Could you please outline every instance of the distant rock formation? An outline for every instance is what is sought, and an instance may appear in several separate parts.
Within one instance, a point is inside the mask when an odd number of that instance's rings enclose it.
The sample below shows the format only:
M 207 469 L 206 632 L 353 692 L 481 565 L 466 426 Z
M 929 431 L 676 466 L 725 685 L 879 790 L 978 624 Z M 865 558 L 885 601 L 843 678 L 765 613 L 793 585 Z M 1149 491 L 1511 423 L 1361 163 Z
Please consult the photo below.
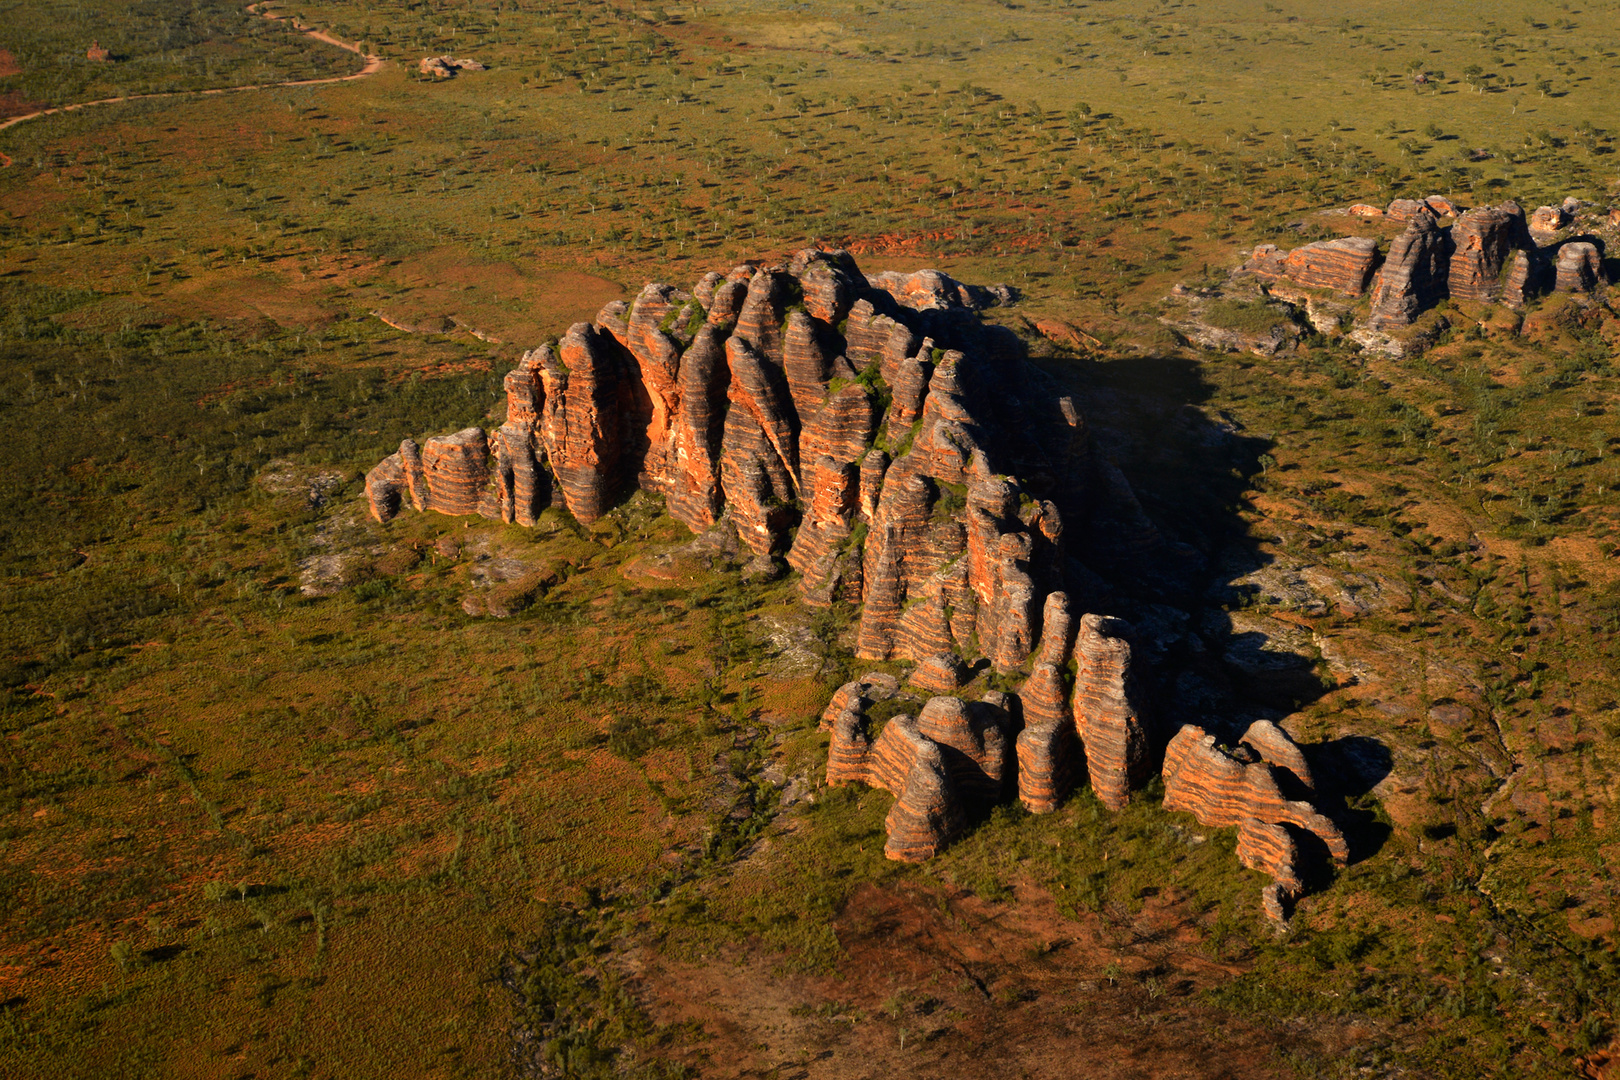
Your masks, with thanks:
M 1379 331 L 1410 325 L 1423 309 L 1445 296 L 1451 249 L 1450 236 L 1439 227 L 1433 214 L 1425 206 L 1411 217 L 1406 229 L 1392 244 L 1387 258 L 1375 281 L 1368 324 L 1371 329 Z
M 443 56 L 422 58 L 419 62 L 418 69 L 421 74 L 430 75 L 437 79 L 445 79 L 454 78 L 460 71 L 485 71 L 486 66 L 475 60 L 468 58 L 457 58 L 447 55 Z
M 1378 244 L 1374 238 L 1351 237 L 1305 245 L 1290 251 L 1282 251 L 1271 245 L 1262 245 L 1254 249 L 1243 269 L 1265 280 L 1278 281 L 1285 280 L 1301 287 L 1330 289 L 1347 295 L 1358 296 L 1365 291 L 1377 260 Z
M 1355 325 L 1350 336 L 1367 347 L 1396 354 L 1425 347 L 1437 331 L 1401 335 L 1426 311 L 1443 299 L 1521 307 L 1534 298 L 1552 291 L 1591 295 L 1607 286 L 1602 244 L 1596 235 L 1568 235 L 1575 228 L 1590 227 L 1598 233 L 1620 221 L 1620 211 L 1610 211 L 1608 219 L 1573 197 L 1556 206 L 1542 206 L 1528 217 L 1515 201 L 1465 211 L 1449 199 L 1436 195 L 1423 199 L 1395 199 L 1384 210 L 1360 202 L 1343 211 L 1350 216 L 1406 223 L 1381 260 L 1374 237 L 1350 237 L 1310 243 L 1286 252 L 1268 244 L 1256 246 L 1233 276 L 1313 290 L 1331 290 L 1353 298 L 1371 290 L 1367 315 Z M 1304 303 L 1306 317 L 1319 332 L 1338 333 L 1350 320 L 1351 308 L 1318 295 L 1299 296 L 1280 289 L 1273 295 Z M 1161 319 L 1204 347 L 1216 347 L 1220 335 L 1176 315 L 1176 307 Z M 1186 306 L 1185 298 L 1220 296 L 1220 291 L 1177 286 L 1166 302 Z M 1280 340 L 1250 343 L 1249 350 L 1268 354 L 1292 342 L 1286 335 Z

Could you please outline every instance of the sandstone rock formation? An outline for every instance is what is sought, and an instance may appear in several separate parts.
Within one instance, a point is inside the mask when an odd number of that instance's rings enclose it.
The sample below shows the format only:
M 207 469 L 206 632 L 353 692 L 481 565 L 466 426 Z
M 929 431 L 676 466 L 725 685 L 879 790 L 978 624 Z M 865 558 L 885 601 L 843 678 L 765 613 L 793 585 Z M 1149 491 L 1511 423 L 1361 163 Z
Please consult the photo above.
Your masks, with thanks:
M 421 74 L 430 75 L 437 79 L 446 79 L 455 77 L 460 71 L 485 71 L 487 66 L 475 60 L 468 58 L 458 58 L 447 55 L 443 56 L 421 58 L 418 69 Z
M 1541 206 L 1530 215 L 1528 226 L 1534 232 L 1544 234 L 1556 233 L 1568 224 L 1570 216 L 1568 211 L 1563 207 Z
M 1243 269 L 1265 280 L 1286 281 L 1304 288 L 1324 288 L 1355 296 L 1365 291 L 1377 258 L 1377 242 L 1374 238 L 1351 237 L 1303 245 L 1290 251 L 1282 251 L 1269 244 L 1256 247 Z
M 1074 652 L 1077 669 L 1072 705 L 1075 726 L 1084 746 L 1091 785 L 1100 802 L 1111 809 L 1122 809 L 1128 802 L 1130 789 L 1146 778 L 1150 750 L 1147 725 L 1141 713 L 1141 688 L 1133 668 L 1128 626 L 1119 620 L 1088 614 L 1081 619 Z
M 1596 244 L 1585 241 L 1570 241 L 1558 246 L 1555 268 L 1556 277 L 1553 290 L 1560 292 L 1589 293 L 1598 287 L 1607 283 L 1603 265 L 1602 253 Z
M 474 427 L 461 430 L 451 435 L 430 437 L 422 446 L 421 463 L 427 490 L 423 503 L 424 508 L 452 515 L 472 514 L 478 511 L 489 476 L 488 440 L 482 429 Z
M 1480 301 L 1491 301 L 1501 298 L 1503 272 L 1513 251 L 1532 247 L 1522 212 L 1516 203 L 1509 202 L 1493 208 L 1480 208 L 1463 213 L 1451 230 L 1452 250 L 1447 275 L 1447 288 L 1452 298 Z
M 875 739 L 870 737 L 865 716 L 851 702 L 834 718 L 827 776 L 828 784 L 859 783 L 889 791 L 897 799 L 888 816 L 885 854 L 891 859 L 912 862 L 931 858 L 958 832 L 970 808 L 998 802 L 1011 776 L 1012 735 L 1007 711 L 993 702 L 967 703 L 953 697 L 933 697 L 917 716 L 899 715 L 888 721 Z
M 846 253 L 805 250 L 780 265 L 746 265 L 707 274 L 688 291 L 654 283 L 525 355 L 505 380 L 506 412 L 499 426 L 404 442 L 366 476 L 372 514 L 385 523 L 406 507 L 531 525 L 551 506 L 588 525 L 634 488 L 654 495 L 711 550 L 749 561 L 748 574 L 775 575 L 786 561 L 807 604 L 856 603 L 853 651 L 875 661 L 912 663 L 904 679 L 928 704 L 877 725 L 904 703 L 901 676 L 875 671 L 838 689 L 821 720 L 830 735 L 828 782 L 869 784 L 894 793 L 885 852 L 902 861 L 929 858 L 977 814 L 1016 795 L 1032 813 L 1052 812 L 1087 779 L 1105 806 L 1124 807 L 1161 749 L 1147 715 L 1145 678 L 1123 622 L 1071 608 L 1066 582 L 1099 594 L 1066 547 L 1065 510 L 1084 514 L 1104 571 L 1124 559 L 1154 558 L 1167 547 L 1113 460 L 1093 452 L 1085 420 L 1071 399 L 1053 394 L 1049 377 L 1005 350 L 972 312 L 1013 294 L 968 286 L 932 271 L 864 276 Z M 1350 292 L 1364 287 L 1375 249 L 1370 241 L 1343 241 L 1277 256 L 1290 281 Z M 1272 827 L 1306 815 L 1278 816 L 1274 800 L 1252 799 L 1244 856 L 1282 881 L 1299 856 Z M 1303 758 L 1281 732 L 1256 723 L 1244 737 L 1256 761 L 1272 762 L 1295 796 L 1312 782 Z M 961 700 L 961 688 L 986 668 L 1020 681 L 1019 691 Z M 522 581 L 476 606 L 478 614 L 511 614 L 535 594 Z
M 1239 856 L 1245 865 L 1271 873 L 1275 881 L 1263 897 L 1267 913 L 1279 919 L 1285 915 L 1285 904 L 1299 895 L 1301 888 L 1296 866 L 1299 848 L 1287 828 L 1299 829 L 1321 840 L 1335 864 L 1345 865 L 1349 854 L 1348 844 L 1337 826 L 1308 802 L 1287 799 L 1279 786 L 1275 759 L 1292 760 L 1298 753 L 1281 729 L 1269 724 L 1261 733 L 1251 727 L 1244 740 L 1247 744 L 1251 737 L 1267 749 L 1256 748 L 1260 760 L 1246 762 L 1219 746 L 1214 736 L 1191 724 L 1178 731 L 1165 750 L 1163 769 L 1166 809 L 1190 811 L 1201 824 L 1213 827 L 1236 827 L 1239 831 Z M 1303 778 L 1295 773 L 1293 778 L 1308 785 L 1308 767 Z
M 1387 259 L 1375 278 L 1368 326 L 1375 331 L 1397 329 L 1411 324 L 1419 313 L 1445 295 L 1446 277 L 1450 263 L 1450 238 L 1438 225 L 1432 213 L 1425 206 L 1411 217 L 1406 230 L 1392 243 Z

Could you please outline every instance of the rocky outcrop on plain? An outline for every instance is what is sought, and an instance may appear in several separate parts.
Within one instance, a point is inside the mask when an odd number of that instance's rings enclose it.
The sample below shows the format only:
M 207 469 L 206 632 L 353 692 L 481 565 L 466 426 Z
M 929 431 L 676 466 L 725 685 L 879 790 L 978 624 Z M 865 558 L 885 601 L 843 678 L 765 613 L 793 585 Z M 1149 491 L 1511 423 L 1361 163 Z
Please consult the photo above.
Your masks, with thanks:
M 1482 207 L 1463 213 L 1451 229 L 1452 249 L 1447 275 L 1447 291 L 1452 298 L 1486 302 L 1501 299 L 1504 270 L 1512 253 L 1533 247 L 1522 211 L 1515 203 L 1509 202 L 1496 207 Z
M 1248 749 L 1250 736 L 1267 748 L 1254 747 L 1242 757 L 1220 746 L 1215 736 L 1195 725 L 1183 726 L 1165 748 L 1163 771 L 1166 809 L 1189 811 L 1203 826 L 1238 828 L 1240 857 L 1246 865 L 1269 873 L 1275 878 L 1262 899 L 1268 913 L 1279 920 L 1302 890 L 1297 870 L 1298 846 L 1289 829 L 1311 834 L 1325 846 L 1332 861 L 1341 866 L 1348 862 L 1349 848 L 1341 829 L 1307 801 L 1287 799 L 1279 783 L 1279 771 L 1287 768 L 1290 779 L 1308 788 L 1309 769 L 1302 778 L 1288 765 L 1278 765 L 1273 759 L 1291 760 L 1298 751 L 1275 724 L 1258 733 L 1251 727 L 1242 745 Z
M 1288 282 L 1300 287 L 1327 289 L 1357 297 L 1365 291 L 1377 260 L 1378 246 L 1376 239 L 1368 237 L 1349 237 L 1304 245 L 1289 251 L 1278 250 L 1274 245 L 1259 245 L 1242 268 L 1263 280 Z
M 873 672 L 838 689 L 820 720 L 829 733 L 828 783 L 864 783 L 893 793 L 886 853 L 907 861 L 929 858 L 989 807 L 1016 798 L 1033 813 L 1057 812 L 1078 785 L 1089 783 L 1104 807 L 1123 808 L 1149 775 L 1160 751 L 1147 699 L 1148 679 L 1126 623 L 1070 605 L 1074 582 L 1094 597 L 1096 574 L 1074 560 L 1066 513 L 1081 521 L 1082 548 L 1103 570 L 1164 553 L 1167 546 L 1112 457 L 1096 453 L 1080 409 L 978 321 L 975 309 L 1013 298 L 1010 290 L 980 290 L 936 273 L 863 275 L 846 253 L 806 250 L 779 265 L 745 265 L 704 275 L 689 291 L 656 282 L 526 354 L 505 379 L 505 417 L 494 427 L 404 442 L 367 475 L 367 499 L 380 522 L 411 508 L 533 525 L 549 507 L 590 525 L 635 489 L 646 492 L 716 551 L 766 577 L 791 566 L 806 605 L 856 604 L 850 641 L 857 656 L 911 668 Z M 1309 280 L 1354 285 L 1366 267 L 1344 258 L 1369 248 L 1350 243 L 1294 260 Z M 1308 787 L 1309 771 L 1281 733 L 1255 725 L 1246 752 Z M 1244 850 L 1278 878 L 1293 859 L 1275 835 L 1259 830 Z M 471 615 L 510 614 L 536 592 L 521 582 L 465 608 Z M 964 688 L 988 670 L 1020 689 L 964 701 Z M 1248 813 L 1265 826 L 1288 820 L 1262 799 Z
M 1382 268 L 1378 271 L 1373 288 L 1368 326 L 1376 332 L 1409 326 L 1420 312 L 1446 295 L 1446 279 L 1450 264 L 1451 244 L 1449 235 L 1440 228 L 1433 214 L 1426 207 L 1411 218 L 1404 232 L 1394 240 Z
M 1301 306 L 1312 328 L 1331 337 L 1345 331 L 1366 348 L 1396 356 L 1427 348 L 1449 324 L 1447 319 L 1423 320 L 1417 331 L 1408 329 L 1441 300 L 1519 307 L 1551 291 L 1590 295 L 1606 286 L 1601 234 L 1606 226 L 1601 214 L 1572 197 L 1559 206 L 1542 206 L 1528 216 L 1516 201 L 1466 210 L 1442 196 L 1395 200 L 1384 210 L 1358 203 L 1342 213 L 1367 220 L 1405 224 L 1382 258 L 1374 237 L 1349 237 L 1306 244 L 1289 251 L 1265 243 L 1254 248 L 1232 275 L 1233 291 L 1177 285 L 1166 299 L 1161 320 L 1199 347 L 1267 355 L 1293 347 L 1300 335 L 1288 331 L 1299 312 L 1279 302 Z M 1213 326 L 1201 310 L 1205 302 L 1233 298 L 1256 309 L 1260 302 L 1290 312 L 1259 337 Z M 1352 305 L 1324 298 L 1327 289 L 1352 298 L 1370 292 L 1366 314 L 1352 324 Z M 1255 298 L 1254 279 L 1264 283 Z M 1587 227 L 1592 235 L 1570 235 Z
M 897 797 L 886 821 L 888 837 L 884 853 L 893 860 L 913 862 L 933 857 L 961 828 L 970 810 L 998 802 L 1011 776 L 1012 731 L 1007 711 L 995 702 L 968 703 L 954 697 L 932 697 L 916 717 L 904 714 L 891 718 L 873 738 L 866 717 L 852 702 L 834 719 L 827 775 L 829 785 L 859 783 L 888 791 Z
M 460 58 L 444 55 L 435 57 L 427 57 L 420 59 L 418 67 L 419 73 L 431 76 L 436 79 L 446 79 L 453 78 L 462 71 L 478 72 L 486 70 L 486 65 L 471 58 Z
M 1584 241 L 1568 241 L 1557 249 L 1554 290 L 1558 292 L 1590 293 L 1600 286 L 1607 284 L 1601 250 L 1595 243 Z

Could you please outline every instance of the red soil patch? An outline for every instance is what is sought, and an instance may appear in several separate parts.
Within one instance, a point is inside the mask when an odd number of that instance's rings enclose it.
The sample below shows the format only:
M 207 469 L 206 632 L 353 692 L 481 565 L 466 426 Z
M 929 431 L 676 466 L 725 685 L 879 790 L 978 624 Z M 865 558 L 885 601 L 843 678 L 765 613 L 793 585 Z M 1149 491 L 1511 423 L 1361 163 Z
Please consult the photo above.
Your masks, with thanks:
M 848 901 L 835 929 L 848 956 L 836 976 L 796 975 L 776 969 L 776 958 L 745 949 L 701 963 L 679 963 L 650 952 L 633 959 L 642 997 L 660 1022 L 696 1022 L 706 1036 L 678 1052 L 707 1077 L 785 1075 L 812 1079 L 904 1075 L 974 1078 L 1087 1076 L 1105 1080 L 1142 1076 L 1287 1078 L 1296 1075 L 1279 1057 L 1279 1050 L 1331 1055 L 1351 1034 L 1334 1026 L 1279 1031 L 1201 1004 L 1195 995 L 1240 973 L 1200 952 L 1198 928 L 1174 901 L 1157 898 L 1125 926 L 1093 916 L 1079 922 L 1063 917 L 1045 891 L 1023 886 L 1012 904 L 991 904 L 965 892 L 941 896 L 909 884 L 888 888 L 867 884 Z
M 0 49 L 0 78 L 12 76 L 22 73 L 22 68 L 14 56 L 8 50 Z

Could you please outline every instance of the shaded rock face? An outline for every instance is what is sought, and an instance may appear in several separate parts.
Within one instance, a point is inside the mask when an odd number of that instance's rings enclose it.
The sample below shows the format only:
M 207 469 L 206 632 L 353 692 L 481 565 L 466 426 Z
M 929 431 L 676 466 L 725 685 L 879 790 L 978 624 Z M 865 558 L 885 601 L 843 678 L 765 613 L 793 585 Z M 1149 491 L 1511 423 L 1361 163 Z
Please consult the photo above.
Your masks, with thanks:
M 1377 240 L 1370 238 L 1350 237 L 1305 245 L 1290 251 L 1282 251 L 1271 245 L 1256 247 L 1244 269 L 1265 280 L 1286 281 L 1303 288 L 1324 288 L 1357 297 L 1365 291 L 1377 259 Z
M 1516 204 L 1507 203 L 1497 207 L 1475 209 L 1463 214 L 1451 229 L 1452 251 L 1448 268 L 1447 287 L 1452 298 L 1480 301 L 1493 301 L 1502 297 L 1503 274 L 1512 252 L 1532 248 L 1523 214 Z
M 1375 278 L 1368 324 L 1371 329 L 1381 331 L 1410 325 L 1421 311 L 1446 296 L 1446 280 L 1450 265 L 1451 245 L 1449 235 L 1439 228 L 1432 214 L 1425 208 L 1412 217 L 1405 231 L 1394 241 L 1384 265 Z
M 1343 865 L 1348 861 L 1348 844 L 1339 828 L 1308 801 L 1287 799 L 1279 783 L 1279 770 L 1287 767 L 1294 782 L 1306 782 L 1289 765 L 1279 766 L 1274 759 L 1304 761 L 1284 732 L 1272 725 L 1260 733 L 1252 727 L 1243 740 L 1259 752 L 1261 760 L 1246 763 L 1221 748 L 1212 734 L 1190 724 L 1178 731 L 1165 750 L 1163 773 L 1166 809 L 1188 811 L 1204 826 L 1239 828 L 1238 855 L 1245 865 L 1270 873 L 1275 879 L 1262 898 L 1267 913 L 1280 920 L 1286 914 L 1285 905 L 1303 891 L 1296 868 L 1298 848 L 1288 829 L 1307 831 L 1323 843 L 1336 864 Z
M 1570 241 L 1558 246 L 1555 267 L 1554 290 L 1559 292 L 1588 293 L 1607 283 L 1604 270 L 1601 250 L 1595 243 L 1583 241 Z

